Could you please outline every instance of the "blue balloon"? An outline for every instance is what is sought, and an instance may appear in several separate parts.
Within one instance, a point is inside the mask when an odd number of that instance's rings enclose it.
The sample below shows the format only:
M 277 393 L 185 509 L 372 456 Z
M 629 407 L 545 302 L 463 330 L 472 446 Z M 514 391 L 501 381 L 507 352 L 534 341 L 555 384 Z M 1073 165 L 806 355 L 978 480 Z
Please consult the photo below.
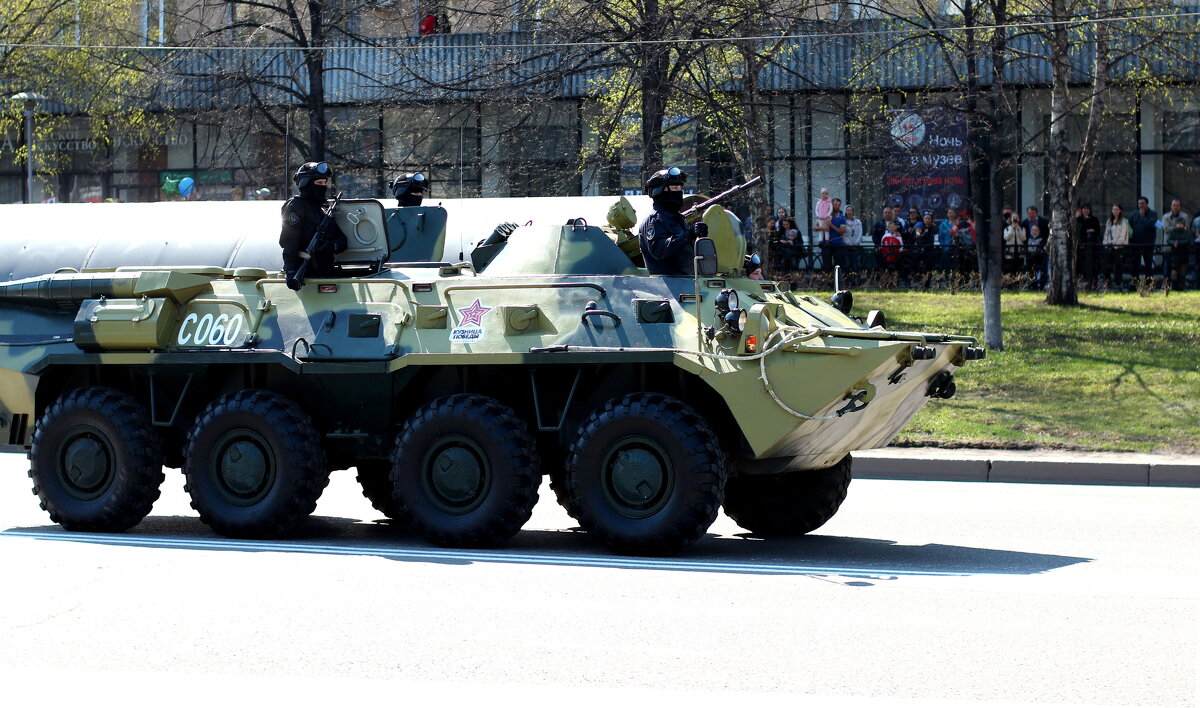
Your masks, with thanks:
M 193 190 L 195 182 L 193 178 L 189 177 L 181 179 L 178 186 L 180 194 L 184 197 L 188 197 Z

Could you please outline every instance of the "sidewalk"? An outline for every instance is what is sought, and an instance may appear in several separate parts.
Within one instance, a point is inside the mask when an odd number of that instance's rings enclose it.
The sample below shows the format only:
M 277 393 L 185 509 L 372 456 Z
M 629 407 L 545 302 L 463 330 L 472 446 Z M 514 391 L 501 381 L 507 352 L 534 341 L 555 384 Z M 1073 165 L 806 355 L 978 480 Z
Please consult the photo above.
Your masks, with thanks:
M 1200 456 L 1039 450 L 1003 450 L 891 447 L 854 453 L 853 474 L 854 478 L 920 480 L 1156 486 L 1200 487 Z

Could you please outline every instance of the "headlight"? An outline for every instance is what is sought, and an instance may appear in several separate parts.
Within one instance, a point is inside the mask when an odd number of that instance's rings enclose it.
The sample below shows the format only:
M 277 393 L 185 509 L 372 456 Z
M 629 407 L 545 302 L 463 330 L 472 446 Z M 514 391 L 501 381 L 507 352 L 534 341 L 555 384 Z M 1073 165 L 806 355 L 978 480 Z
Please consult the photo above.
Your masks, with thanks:
M 723 289 L 716 297 L 714 301 L 715 307 L 718 313 L 723 316 L 732 311 L 738 309 L 739 304 L 737 291 L 733 289 Z
M 745 328 L 747 320 L 747 314 L 745 310 L 739 309 L 731 309 L 724 317 L 724 321 L 730 330 L 736 334 L 740 334 Z

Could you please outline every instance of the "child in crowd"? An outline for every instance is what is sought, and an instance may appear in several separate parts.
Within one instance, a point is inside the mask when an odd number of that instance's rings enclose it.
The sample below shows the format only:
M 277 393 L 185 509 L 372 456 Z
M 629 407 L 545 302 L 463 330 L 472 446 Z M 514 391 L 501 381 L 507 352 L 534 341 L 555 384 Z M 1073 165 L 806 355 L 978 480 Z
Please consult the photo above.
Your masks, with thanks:
M 828 232 L 830 221 L 833 215 L 833 205 L 830 197 L 828 188 L 822 188 L 820 192 L 820 198 L 816 204 L 814 210 L 817 221 L 814 227 L 814 231 Z
M 900 264 L 900 256 L 903 249 L 903 239 L 899 222 L 890 219 L 886 226 L 887 230 L 880 242 L 880 249 L 884 266 L 890 268 L 897 268 Z

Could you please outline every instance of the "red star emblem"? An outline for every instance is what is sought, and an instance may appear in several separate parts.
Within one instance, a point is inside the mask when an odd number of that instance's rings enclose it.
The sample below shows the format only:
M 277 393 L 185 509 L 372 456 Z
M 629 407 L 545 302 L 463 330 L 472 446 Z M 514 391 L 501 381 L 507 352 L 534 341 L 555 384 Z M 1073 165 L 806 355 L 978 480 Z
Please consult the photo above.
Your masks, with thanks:
M 483 307 L 478 297 L 472 305 L 466 308 L 457 308 L 462 316 L 459 326 L 475 325 L 480 327 L 482 324 L 481 319 L 484 314 L 494 308 Z

